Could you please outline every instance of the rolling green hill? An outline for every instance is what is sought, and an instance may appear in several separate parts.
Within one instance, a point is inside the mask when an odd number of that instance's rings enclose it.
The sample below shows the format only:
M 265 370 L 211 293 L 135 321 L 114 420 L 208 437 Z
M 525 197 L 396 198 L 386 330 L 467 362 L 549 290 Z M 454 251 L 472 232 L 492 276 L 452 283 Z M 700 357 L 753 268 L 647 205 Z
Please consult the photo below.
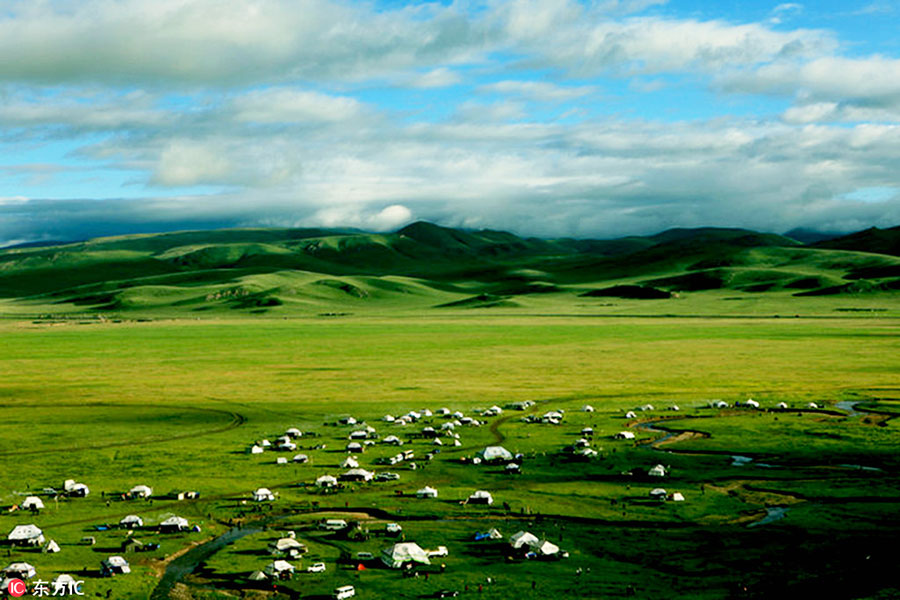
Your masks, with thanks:
M 797 297 L 892 297 L 900 287 L 900 259 L 895 254 L 898 228 L 865 232 L 806 246 L 786 236 L 723 228 L 673 229 L 652 236 L 602 240 L 524 238 L 508 232 L 488 230 L 470 231 L 417 222 L 392 233 L 371 233 L 347 229 L 242 229 L 122 236 L 51 246 L 21 246 L 0 251 L 0 295 L 3 312 L 81 313 L 85 312 L 211 314 L 233 311 L 279 314 L 319 314 L 416 309 L 479 308 L 589 309 L 611 299 L 669 304 L 690 297 L 726 299 L 773 297 L 780 301 Z
M 900 226 L 886 229 L 872 228 L 845 236 L 816 243 L 815 248 L 841 249 L 900 256 Z

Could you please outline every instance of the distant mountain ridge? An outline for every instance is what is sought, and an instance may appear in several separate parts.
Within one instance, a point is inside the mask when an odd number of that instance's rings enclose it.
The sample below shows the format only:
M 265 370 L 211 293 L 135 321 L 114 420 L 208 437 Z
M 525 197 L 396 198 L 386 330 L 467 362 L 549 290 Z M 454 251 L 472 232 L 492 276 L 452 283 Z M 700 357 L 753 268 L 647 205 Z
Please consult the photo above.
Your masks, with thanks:
M 898 256 L 900 228 L 869 230 L 805 245 L 792 237 L 734 228 L 671 229 L 651 236 L 632 236 L 610 240 L 549 239 L 525 238 L 506 231 L 456 229 L 419 221 L 391 233 L 371 233 L 353 229 L 236 229 L 119 236 L 51 246 L 22 246 L 0 251 L 0 297 L 91 310 L 122 311 L 165 307 L 181 311 L 212 310 L 224 308 L 262 312 L 295 308 L 417 303 L 435 307 L 514 307 L 525 298 L 558 294 L 584 299 L 614 297 L 663 301 L 678 294 L 728 290 L 751 293 L 775 292 L 787 295 L 890 293 L 900 288 L 900 260 Z

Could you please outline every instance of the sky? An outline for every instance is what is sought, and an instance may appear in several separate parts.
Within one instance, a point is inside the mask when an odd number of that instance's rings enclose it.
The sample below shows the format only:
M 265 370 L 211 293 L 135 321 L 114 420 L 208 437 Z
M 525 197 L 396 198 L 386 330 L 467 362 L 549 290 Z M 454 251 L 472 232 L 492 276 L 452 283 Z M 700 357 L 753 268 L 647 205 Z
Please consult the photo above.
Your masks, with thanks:
M 900 0 L 794 2 L 666 0 L 535 0 L 434 2 L 290 0 L 0 0 L 0 245 L 43 240 L 73 240 L 113 234 L 228 227 L 350 227 L 387 232 L 419 219 L 456 227 L 505 229 L 528 235 L 604 238 L 653 233 L 672 227 L 723 226 L 782 232 L 801 227 L 836 233 L 900 223 Z

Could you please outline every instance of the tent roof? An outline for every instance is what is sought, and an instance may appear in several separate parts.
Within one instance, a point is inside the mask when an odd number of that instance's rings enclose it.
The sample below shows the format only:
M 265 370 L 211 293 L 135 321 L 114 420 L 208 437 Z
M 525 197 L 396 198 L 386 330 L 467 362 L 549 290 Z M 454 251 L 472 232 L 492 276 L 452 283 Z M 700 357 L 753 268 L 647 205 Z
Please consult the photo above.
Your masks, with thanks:
M 424 564 L 431 564 L 427 554 L 418 544 L 411 542 L 402 542 L 394 545 L 382 551 L 383 560 L 391 566 L 395 567 L 407 562 L 418 562 Z
M 476 454 L 484 460 L 489 460 L 500 459 L 509 460 L 513 458 L 513 455 L 508 450 L 501 446 L 488 446 Z
M 519 531 L 511 536 L 509 540 L 510 544 L 515 548 L 520 548 L 524 545 L 532 546 L 538 544 L 540 540 L 534 535 L 526 531 Z
M 33 539 L 42 535 L 42 530 L 33 524 L 28 524 L 26 525 L 19 525 L 13 528 L 13 529 L 8 536 L 8 540 L 12 541 Z
M 294 571 L 294 566 L 288 562 L 283 560 L 276 560 L 271 563 L 266 567 L 266 571 L 276 572 L 287 571 Z

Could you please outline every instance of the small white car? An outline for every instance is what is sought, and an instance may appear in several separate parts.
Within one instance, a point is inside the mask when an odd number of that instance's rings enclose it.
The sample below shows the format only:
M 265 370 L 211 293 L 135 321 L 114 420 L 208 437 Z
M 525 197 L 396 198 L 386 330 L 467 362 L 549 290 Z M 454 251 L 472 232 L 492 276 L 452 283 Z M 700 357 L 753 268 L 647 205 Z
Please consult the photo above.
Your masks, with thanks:
M 319 562 L 320 563 L 315 563 L 311 565 L 307 568 L 307 572 L 316 573 L 325 572 L 326 568 L 325 563 Z

